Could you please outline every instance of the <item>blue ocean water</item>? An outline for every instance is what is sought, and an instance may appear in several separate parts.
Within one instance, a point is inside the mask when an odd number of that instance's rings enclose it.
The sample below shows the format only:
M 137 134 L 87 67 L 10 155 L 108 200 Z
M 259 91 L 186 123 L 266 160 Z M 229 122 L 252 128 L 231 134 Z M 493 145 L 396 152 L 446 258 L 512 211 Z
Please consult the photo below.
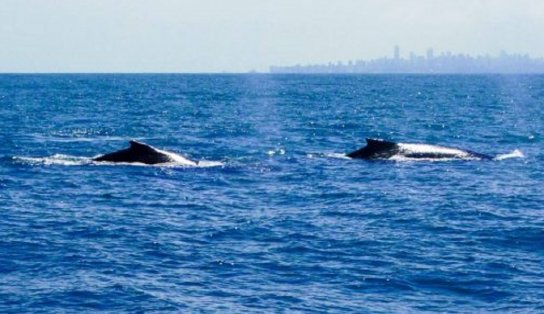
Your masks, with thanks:
M 0 75 L 0 312 L 273 312 L 277 312 L 544 312 L 544 76 L 352 75 L 73 75 Z M 344 159 L 343 154 L 363 146 L 367 136 L 406 142 L 425 142 L 465 148 L 490 155 L 512 154 L 518 157 L 491 161 L 367 161 Z M 200 167 L 101 165 L 89 161 L 91 157 L 126 147 L 132 138 L 209 164 Z

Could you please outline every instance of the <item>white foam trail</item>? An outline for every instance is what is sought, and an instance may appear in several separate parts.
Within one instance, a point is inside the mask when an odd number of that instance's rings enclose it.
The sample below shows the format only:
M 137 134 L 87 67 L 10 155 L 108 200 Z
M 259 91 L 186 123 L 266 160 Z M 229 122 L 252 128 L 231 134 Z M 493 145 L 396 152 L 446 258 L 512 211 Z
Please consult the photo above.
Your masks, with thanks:
M 61 165 L 72 166 L 89 164 L 93 163 L 92 158 L 88 157 L 75 156 L 60 154 L 56 154 L 48 157 L 18 157 L 20 156 L 13 157 L 14 160 L 19 161 L 30 164 L 55 165 Z
M 175 161 L 171 162 L 151 165 L 142 163 L 114 162 L 99 162 L 92 160 L 99 156 L 90 157 L 74 156 L 61 154 L 57 154 L 47 157 L 29 157 L 19 156 L 13 157 L 14 160 L 33 165 L 51 165 L 74 166 L 88 165 L 107 166 L 117 166 L 121 165 L 126 166 L 160 167 L 190 167 L 203 168 L 223 166 L 224 163 L 217 161 L 210 161 L 204 160 L 196 162 L 187 159 L 182 156 L 167 152 L 163 152 L 170 156 Z
M 267 154 L 270 156 L 277 155 L 275 154 L 280 155 L 284 155 L 286 153 L 285 149 L 281 148 L 277 148 L 277 149 L 267 151 Z
M 478 158 L 447 158 L 418 158 L 408 157 L 400 155 L 396 155 L 384 160 L 388 160 L 398 162 L 442 162 L 453 161 L 466 160 L 464 161 L 471 160 L 481 160 Z
M 187 159 L 184 157 L 180 155 L 173 153 L 157 149 L 157 151 L 168 156 L 169 157 L 173 160 L 174 160 L 173 164 L 176 164 L 186 166 L 197 166 L 197 162 Z
M 525 156 L 522 151 L 521 151 L 517 149 L 507 154 L 501 154 L 495 157 L 494 160 L 502 160 L 514 158 L 524 158 Z
M 208 167 L 217 167 L 222 166 L 225 164 L 222 162 L 217 161 L 213 161 L 201 160 L 203 161 L 199 161 L 197 165 L 199 167 L 205 168 Z
M 352 159 L 349 157 L 344 153 L 325 153 L 324 156 L 329 158 L 346 159 Z

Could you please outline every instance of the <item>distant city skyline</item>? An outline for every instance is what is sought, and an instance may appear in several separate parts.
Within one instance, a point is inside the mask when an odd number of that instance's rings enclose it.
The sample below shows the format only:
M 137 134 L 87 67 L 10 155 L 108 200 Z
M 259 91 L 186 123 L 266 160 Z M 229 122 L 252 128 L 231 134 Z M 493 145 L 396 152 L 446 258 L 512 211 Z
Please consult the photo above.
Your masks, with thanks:
M 510 54 L 504 50 L 495 56 L 489 54 L 472 56 L 464 53 L 441 52 L 436 56 L 434 48 L 428 48 L 424 55 L 418 55 L 412 51 L 408 52 L 408 57 L 404 58 L 399 45 L 395 45 L 391 56 L 386 56 L 379 58 L 367 60 L 362 59 L 343 61 L 330 62 L 323 64 L 312 64 L 285 66 L 271 66 L 269 70 L 273 73 L 544 73 L 544 58 L 533 58 L 526 54 Z

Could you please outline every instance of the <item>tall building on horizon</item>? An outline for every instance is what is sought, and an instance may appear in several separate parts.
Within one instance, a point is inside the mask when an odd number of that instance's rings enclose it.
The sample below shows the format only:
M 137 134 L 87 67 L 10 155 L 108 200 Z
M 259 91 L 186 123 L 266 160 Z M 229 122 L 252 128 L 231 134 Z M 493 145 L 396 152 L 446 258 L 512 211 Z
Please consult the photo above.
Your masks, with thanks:
M 394 58 L 395 60 L 399 60 L 400 58 L 400 47 L 397 45 L 395 45 L 394 48 Z
M 428 48 L 426 53 L 426 57 L 429 61 L 430 60 L 434 58 L 434 53 L 433 48 Z

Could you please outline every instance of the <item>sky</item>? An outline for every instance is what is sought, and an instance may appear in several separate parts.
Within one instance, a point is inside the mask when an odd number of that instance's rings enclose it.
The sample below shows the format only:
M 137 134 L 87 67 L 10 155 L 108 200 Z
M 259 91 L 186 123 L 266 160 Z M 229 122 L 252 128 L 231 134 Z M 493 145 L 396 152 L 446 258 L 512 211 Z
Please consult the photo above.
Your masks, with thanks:
M 278 0 L 4 0 L 0 0 L 0 72 L 181 72 L 186 73 L 267 71 L 270 65 L 285 65 L 334 62 L 392 56 L 394 45 L 400 45 L 402 57 L 407 57 L 410 51 L 423 55 L 427 48 L 434 47 L 435 54 L 445 50 L 460 53 L 496 55 L 502 50 L 514 53 L 527 53 L 534 57 L 544 57 L 544 0 Z

